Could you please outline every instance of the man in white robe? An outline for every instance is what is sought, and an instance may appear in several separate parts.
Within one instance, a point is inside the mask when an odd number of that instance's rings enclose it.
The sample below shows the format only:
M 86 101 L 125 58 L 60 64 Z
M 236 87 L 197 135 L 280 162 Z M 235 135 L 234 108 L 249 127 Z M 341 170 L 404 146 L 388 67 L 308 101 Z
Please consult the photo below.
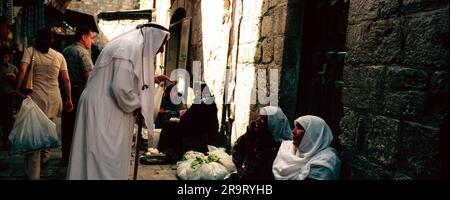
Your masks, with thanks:
M 147 24 L 123 34 L 115 38 L 107 44 L 100 54 L 94 68 L 93 74 L 89 79 L 79 101 L 70 157 L 67 174 L 67 179 L 84 180 L 121 180 L 128 180 L 128 173 L 132 142 L 132 136 L 135 120 L 134 111 L 140 108 L 146 124 L 153 124 L 153 105 L 154 81 L 158 83 L 164 79 L 160 76 L 154 78 L 154 60 L 157 53 L 162 52 L 169 35 L 168 30 L 158 24 Z

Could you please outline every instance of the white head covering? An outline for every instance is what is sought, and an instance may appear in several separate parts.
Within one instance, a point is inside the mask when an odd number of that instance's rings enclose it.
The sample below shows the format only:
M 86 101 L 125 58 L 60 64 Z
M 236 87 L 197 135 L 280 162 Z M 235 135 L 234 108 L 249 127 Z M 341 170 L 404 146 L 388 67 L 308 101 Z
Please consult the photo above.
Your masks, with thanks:
M 267 115 L 268 119 L 268 128 L 271 133 L 272 133 L 273 137 L 276 142 L 280 142 L 284 140 L 292 140 L 292 137 L 290 124 L 287 118 L 283 112 L 280 107 L 274 106 L 266 106 L 261 109 L 260 112 L 261 115 Z
M 332 171 L 332 175 L 328 174 L 324 174 L 326 179 L 337 179 L 340 168 L 340 161 L 336 154 L 336 151 L 331 147 L 329 147 L 333 139 L 331 130 L 323 119 L 315 116 L 308 115 L 298 118 L 294 123 L 299 124 L 306 130 L 298 149 L 293 145 L 292 141 L 284 141 L 281 145 L 273 165 L 273 171 L 275 179 L 284 180 L 302 180 L 309 176 L 311 164 L 325 167 Z
M 100 68 L 106 66 L 114 60 L 118 58 L 127 60 L 133 64 L 133 70 L 135 74 L 139 79 L 141 104 L 142 111 L 141 112 L 145 120 L 147 127 L 153 124 L 153 107 L 154 85 L 154 62 L 155 56 L 162 45 L 167 39 L 168 39 L 170 32 L 154 27 L 143 26 L 143 27 L 127 32 L 118 36 L 109 42 L 107 46 L 103 49 L 99 58 L 104 58 L 98 60 L 96 64 L 96 68 Z M 147 86 L 143 91 L 141 87 L 144 87 L 144 85 Z M 103 54 L 110 54 L 108 55 L 101 55 Z

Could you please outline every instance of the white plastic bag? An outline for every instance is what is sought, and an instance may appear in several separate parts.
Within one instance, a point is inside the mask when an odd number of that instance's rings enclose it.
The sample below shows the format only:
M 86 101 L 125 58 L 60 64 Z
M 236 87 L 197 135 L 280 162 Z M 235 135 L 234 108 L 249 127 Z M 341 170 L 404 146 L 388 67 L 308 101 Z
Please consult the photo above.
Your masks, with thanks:
M 194 169 L 192 167 L 191 169 L 191 164 L 194 159 L 190 159 L 186 160 L 178 161 L 176 165 L 177 165 L 177 177 L 183 180 L 189 180 L 189 177 L 192 173 Z
M 161 84 L 157 85 L 154 91 L 154 119 L 155 121 L 159 112 L 163 95 L 164 91 L 164 86 L 162 82 Z
M 185 153 L 182 160 L 181 160 L 176 163 L 177 167 L 177 177 L 183 180 L 189 180 L 195 168 L 193 167 L 192 166 L 192 162 L 198 157 L 203 159 L 205 156 L 203 153 L 194 151 L 192 151 L 192 150 Z
M 188 180 L 224 180 L 224 178 L 228 175 L 228 171 L 227 170 L 224 166 L 217 162 L 210 162 L 208 163 L 204 163 L 197 168 L 193 170 L 193 171 L 188 178 L 190 179 Z
M 227 169 L 219 162 L 217 161 L 221 159 L 217 156 L 211 155 L 206 156 L 202 153 L 193 151 L 186 152 L 181 161 L 177 162 L 177 175 L 179 179 L 186 180 L 223 180 L 229 173 Z
M 23 153 L 30 152 L 42 149 L 55 148 L 60 148 L 61 146 L 57 133 L 56 128 L 56 124 L 48 118 L 45 114 L 29 96 L 22 102 L 21 108 L 18 113 L 12 130 L 9 136 L 10 148 L 9 154 L 18 154 Z
M 232 156 L 226 153 L 224 148 L 218 148 L 214 146 L 210 145 L 208 145 L 208 155 L 209 155 L 213 154 L 219 157 L 219 161 L 218 162 L 222 164 L 227 170 L 230 173 L 237 171 L 233 161 L 232 160 Z
M 156 120 L 156 119 L 160 110 L 160 108 L 164 91 L 164 84 L 162 81 L 162 83 L 156 86 L 154 92 L 154 109 L 153 124 Z M 149 146 L 147 147 L 157 148 L 158 146 L 159 140 L 159 136 L 160 132 L 155 131 L 155 126 L 154 124 L 145 126 L 147 127 L 146 132 L 146 138 L 149 142 Z M 137 132 L 137 128 L 135 128 L 136 133 Z
M 191 151 L 188 151 L 184 154 L 183 159 L 187 160 L 191 159 L 195 159 L 197 157 L 205 157 L 205 155 L 203 153 L 194 151 L 193 150 L 189 150 Z

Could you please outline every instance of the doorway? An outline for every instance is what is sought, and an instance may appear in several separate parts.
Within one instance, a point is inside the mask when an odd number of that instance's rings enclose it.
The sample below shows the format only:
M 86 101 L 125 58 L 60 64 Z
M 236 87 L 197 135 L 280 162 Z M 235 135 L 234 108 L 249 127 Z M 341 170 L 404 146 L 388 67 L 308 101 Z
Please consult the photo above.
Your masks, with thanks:
M 176 69 L 186 69 L 191 75 L 191 66 L 187 63 L 189 42 L 190 32 L 190 17 L 186 17 L 186 12 L 183 8 L 178 8 L 174 13 L 170 21 L 170 25 L 169 29 L 170 33 L 170 36 L 166 50 L 165 65 L 165 70 L 164 74 L 170 76 L 171 72 Z
M 297 103 L 296 116 L 309 115 L 315 115 L 324 119 L 333 131 L 334 138 L 338 137 L 340 133 L 339 123 L 343 115 L 341 96 L 343 82 L 342 77 L 344 62 L 344 58 L 346 54 L 345 44 L 349 4 L 349 0 L 339 0 L 333 3 L 324 0 L 320 1 L 304 1 L 304 16 L 302 51 L 301 58 L 302 58 L 299 73 L 299 87 Z

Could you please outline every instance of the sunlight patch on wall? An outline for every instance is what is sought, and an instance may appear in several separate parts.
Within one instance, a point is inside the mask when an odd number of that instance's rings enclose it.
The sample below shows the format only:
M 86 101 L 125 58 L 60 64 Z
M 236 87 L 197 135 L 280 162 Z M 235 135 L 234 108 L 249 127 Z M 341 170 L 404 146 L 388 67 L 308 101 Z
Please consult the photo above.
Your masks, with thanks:
M 202 34 L 203 56 L 203 79 L 210 87 L 211 91 L 216 98 L 216 103 L 218 107 L 218 115 L 219 123 L 221 120 L 222 107 L 223 97 L 223 92 L 227 59 L 228 38 L 229 38 L 230 23 L 222 24 L 222 19 L 226 12 L 221 1 L 213 1 L 210 0 L 206 1 L 201 1 L 202 25 Z
M 231 144 L 234 144 L 238 137 L 244 134 L 249 123 L 250 117 L 250 110 L 252 102 L 251 96 L 252 92 L 255 88 L 256 72 L 256 66 L 254 63 L 254 58 L 256 54 L 256 46 L 257 46 L 260 33 L 260 18 L 262 10 L 263 0 L 257 0 L 253 1 L 243 1 L 242 12 L 235 18 L 237 19 L 242 16 L 242 22 L 240 31 L 239 46 L 239 50 L 237 72 L 235 94 L 234 103 L 235 101 L 235 122 L 233 125 L 233 130 L 231 140 Z
M 255 72 L 256 67 L 254 59 L 260 33 L 260 18 L 262 10 L 263 0 L 249 1 L 237 1 L 235 17 L 235 34 L 239 33 L 239 39 L 235 38 L 232 57 L 236 72 L 236 78 L 235 89 L 235 95 L 232 103 L 235 108 L 235 122 L 234 120 L 231 142 L 233 144 L 239 136 L 245 133 L 246 127 L 249 123 L 251 103 L 251 94 L 255 87 L 254 83 L 256 75 Z M 231 10 L 226 10 L 223 5 L 223 1 L 210 0 L 201 2 L 202 24 L 203 65 L 203 78 L 211 88 L 211 90 L 215 96 L 219 112 L 218 111 L 219 122 L 221 120 L 223 96 L 225 81 L 225 72 L 227 64 L 227 60 L 229 37 L 231 25 Z M 240 26 L 238 26 L 238 21 L 242 16 L 242 21 Z M 239 55 L 234 54 L 239 47 Z M 239 40 L 239 44 L 235 43 Z
M 141 24 L 148 23 L 148 22 L 147 18 L 143 20 L 115 20 L 111 21 L 101 20 L 99 21 L 98 25 L 108 40 L 111 40 L 116 37 L 123 33 L 127 32 L 136 28 L 137 25 Z

